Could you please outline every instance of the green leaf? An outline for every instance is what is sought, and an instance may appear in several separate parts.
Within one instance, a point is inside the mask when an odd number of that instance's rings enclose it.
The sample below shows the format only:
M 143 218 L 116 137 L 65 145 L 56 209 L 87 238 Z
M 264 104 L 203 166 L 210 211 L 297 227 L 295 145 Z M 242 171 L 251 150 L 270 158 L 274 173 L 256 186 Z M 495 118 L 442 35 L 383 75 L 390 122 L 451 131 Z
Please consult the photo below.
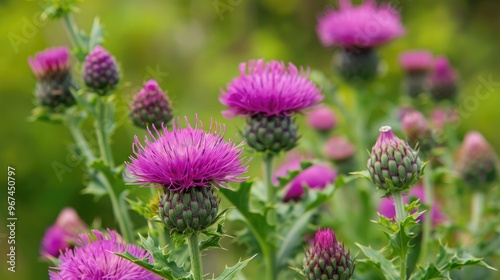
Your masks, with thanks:
M 361 250 L 368 259 L 363 259 L 357 260 L 357 262 L 369 264 L 380 270 L 383 273 L 387 280 L 399 280 L 399 272 L 390 261 L 386 259 L 384 255 L 386 249 L 382 249 L 380 252 L 369 247 L 364 246 L 358 243 L 356 244 Z
M 213 280 L 231 280 L 235 278 L 236 274 L 248 264 L 256 255 L 253 256 L 243 261 L 239 261 L 238 263 L 231 267 L 226 267 L 222 274 L 218 277 Z
M 220 188 L 219 190 L 236 208 L 239 211 L 245 222 L 249 227 L 261 246 L 265 246 L 267 244 L 271 244 L 271 246 L 275 246 L 274 237 L 274 226 L 269 225 L 266 219 L 266 213 L 259 213 L 253 212 L 250 208 L 250 194 L 253 182 L 242 182 L 237 190 L 233 190 L 225 188 Z
M 94 47 L 101 44 L 103 40 L 103 35 L 104 31 L 100 23 L 99 17 L 95 17 L 92 26 L 91 31 L 89 37 L 88 49 L 89 51 L 93 49 L 94 49 Z
M 107 194 L 107 190 L 106 189 L 103 185 L 95 181 L 90 181 L 87 185 L 81 192 L 83 194 L 90 194 L 94 196 L 96 200 L 102 197 Z
M 277 254 L 277 265 L 278 269 L 286 265 L 288 261 L 297 248 L 302 247 L 302 242 L 305 231 L 308 229 L 307 226 L 310 220 L 314 213 L 313 211 L 308 211 L 297 220 L 294 222 L 292 227 L 288 230 L 286 235 L 283 241 Z
M 201 252 L 210 248 L 222 248 L 222 246 L 220 243 L 221 238 L 225 236 L 226 236 L 224 230 L 223 231 L 224 220 L 222 220 L 218 223 L 216 231 L 208 231 L 203 233 L 208 236 L 209 236 L 209 238 L 201 242 L 200 249 Z

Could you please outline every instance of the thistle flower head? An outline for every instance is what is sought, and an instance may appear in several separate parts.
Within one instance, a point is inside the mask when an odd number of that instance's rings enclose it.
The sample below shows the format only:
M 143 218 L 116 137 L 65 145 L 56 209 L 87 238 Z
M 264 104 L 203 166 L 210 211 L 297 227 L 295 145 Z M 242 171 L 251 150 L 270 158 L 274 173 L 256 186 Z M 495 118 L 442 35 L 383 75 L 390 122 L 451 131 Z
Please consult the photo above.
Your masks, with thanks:
M 458 158 L 456 164 L 456 168 L 466 183 L 472 186 L 481 187 L 496 180 L 497 176 L 498 160 L 493 149 L 479 132 L 474 131 L 467 133 L 458 153 Z
M 304 187 L 308 187 L 310 189 L 323 189 L 327 186 L 333 183 L 336 179 L 337 173 L 334 169 L 324 164 L 314 164 L 301 172 L 291 181 L 285 195 L 284 199 L 285 201 L 294 200 L 299 200 L 304 194 Z
M 148 80 L 144 86 L 134 97 L 133 103 L 131 104 L 130 117 L 135 125 L 142 128 L 145 128 L 152 125 L 159 127 L 164 123 L 169 123 L 172 119 L 172 109 L 168 98 L 158 85 L 158 83 L 154 80 Z
M 33 72 L 37 79 L 37 85 L 35 91 L 35 96 L 38 104 L 51 109 L 54 110 L 60 107 L 70 107 L 76 103 L 74 98 L 71 93 L 71 90 L 77 87 L 70 73 L 70 66 L 69 51 L 67 47 L 56 47 L 36 54 L 34 58 L 29 57 L 28 62 Z
M 434 58 L 432 53 L 428 51 L 422 50 L 413 50 L 411 51 L 404 52 L 399 55 L 399 62 L 404 71 L 408 73 L 417 72 L 425 72 L 429 71 L 433 68 L 434 64 Z
M 333 231 L 329 229 L 320 230 L 315 235 L 313 247 L 306 251 L 306 255 L 304 263 L 304 270 L 306 278 L 310 280 L 325 279 L 349 279 L 353 274 L 355 267 L 354 261 L 351 258 L 349 251 L 346 250 L 343 245 L 338 242 Z
M 395 191 L 403 191 L 408 189 L 414 184 L 421 174 L 421 164 L 418 156 L 405 141 L 398 138 L 392 131 L 391 127 L 387 126 L 380 127 L 380 134 L 375 144 L 372 149 L 371 156 L 368 161 L 367 165 L 372 181 L 379 187 L 385 190 L 388 195 Z
M 96 46 L 87 56 L 83 65 L 83 79 L 87 87 L 92 90 L 101 95 L 105 95 L 109 91 L 115 88 L 119 81 L 119 73 L 117 64 L 115 58 L 106 50 L 100 46 Z
M 135 245 L 129 245 L 124 243 L 118 233 L 109 229 L 107 234 L 94 230 L 92 232 L 95 237 L 88 235 L 80 235 L 79 239 L 75 240 L 77 246 L 72 250 L 67 250 L 60 255 L 60 263 L 49 272 L 50 280 L 78 280 L 83 279 L 94 280 L 107 279 L 126 280 L 131 279 L 160 280 L 161 278 L 139 266 L 114 254 L 127 252 L 140 259 L 148 259 L 152 264 L 152 257 L 147 251 Z
M 244 143 L 234 144 L 234 138 L 228 141 L 224 141 L 225 126 L 212 121 L 207 132 L 200 121 L 196 120 L 196 127 L 191 127 L 186 117 L 187 128 L 181 128 L 179 119 L 173 122 L 173 128 L 170 130 L 163 126 L 163 133 L 161 133 L 153 126 L 154 132 L 150 132 L 151 140 L 146 136 L 144 146 L 136 136 L 133 146 L 134 156 L 130 156 L 130 162 L 125 164 L 135 184 L 156 184 L 173 191 L 186 191 L 190 188 L 197 187 L 225 186 L 227 182 L 240 182 L 246 179 L 239 176 L 246 172 L 247 167 L 240 158 L 242 152 L 241 148 Z
M 327 132 L 335 128 L 337 122 L 337 118 L 335 114 L 332 109 L 328 107 L 323 105 L 313 109 L 312 111 L 307 114 L 307 122 L 310 127 L 320 132 Z
M 325 144 L 323 151 L 324 155 L 328 158 L 336 162 L 341 162 L 346 161 L 350 159 L 355 155 L 356 149 L 354 145 L 346 138 L 342 136 L 332 136 Z
M 458 90 L 458 77 L 455 71 L 451 66 L 447 58 L 442 56 L 436 59 L 433 71 L 430 78 L 431 80 L 431 94 L 434 99 L 438 101 L 445 100 L 452 100 L 456 97 Z
M 237 115 L 248 116 L 260 115 L 267 116 L 289 116 L 296 112 L 306 109 L 321 101 L 323 97 L 318 87 L 308 79 L 309 69 L 298 68 L 290 62 L 287 67 L 284 62 L 276 61 L 265 62 L 261 59 L 239 64 L 240 76 L 233 79 L 219 98 L 220 102 L 229 108 L 222 113 L 226 118 L 231 118 Z
M 34 58 L 30 57 L 28 60 L 30 66 L 35 76 L 39 79 L 44 79 L 56 76 L 64 76 L 68 73 L 70 68 L 69 49 L 66 47 L 57 47 L 48 49 L 42 52 L 37 53 Z
M 63 228 L 57 225 L 53 225 L 46 230 L 41 242 L 40 251 L 40 255 L 45 258 L 50 257 L 57 258 L 62 250 L 63 251 L 71 246 L 71 240 L 73 236 L 70 234 Z
M 352 47 L 363 48 L 372 48 L 390 41 L 403 35 L 405 31 L 401 23 L 399 12 L 394 8 L 387 4 L 377 6 L 374 0 L 367 0 L 362 4 L 358 6 L 352 6 L 351 0 L 339 0 L 339 10 L 328 9 L 318 20 L 317 32 L 321 42 L 325 47 L 338 46 L 350 48 Z
M 53 257 L 57 258 L 59 256 L 60 252 L 72 246 L 72 239 L 83 233 L 87 232 L 87 226 L 80 218 L 73 208 L 64 208 L 59 214 L 55 223 L 47 229 L 42 239 L 40 250 L 41 257 Z

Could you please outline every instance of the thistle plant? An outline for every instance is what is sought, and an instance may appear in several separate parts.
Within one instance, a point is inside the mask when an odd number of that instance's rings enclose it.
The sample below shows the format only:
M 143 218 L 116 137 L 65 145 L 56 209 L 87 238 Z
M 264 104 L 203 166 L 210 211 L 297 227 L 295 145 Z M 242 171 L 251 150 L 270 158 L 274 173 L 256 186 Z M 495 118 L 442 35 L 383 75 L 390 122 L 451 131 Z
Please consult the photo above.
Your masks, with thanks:
M 83 193 L 110 199 L 114 221 L 103 226 L 95 222 L 87 226 L 71 208 L 64 209 L 41 239 L 40 254 L 50 263 L 49 279 L 118 279 L 233 280 L 251 260 L 256 268 L 245 278 L 282 279 L 451 279 L 453 270 L 475 266 L 492 269 L 487 263 L 500 255 L 496 248 L 500 241 L 494 197 L 498 163 L 494 150 L 479 132 L 467 133 L 455 163 L 451 159 L 454 137 L 444 127 L 454 119 L 450 117 L 456 103 L 448 102 L 447 107 L 438 107 L 420 96 L 428 91 L 435 101 L 458 100 L 458 76 L 444 57 L 436 58 L 428 51 L 408 51 L 398 57 L 404 73 L 403 91 L 410 103 L 397 113 L 401 105 L 390 99 L 378 81 L 379 58 L 376 49 L 405 34 L 398 10 L 393 6 L 368 0 L 355 7 L 350 0 L 340 0 L 338 10 L 329 9 L 318 19 L 317 34 L 324 47 L 340 47 L 333 75 L 341 75 L 341 80 L 316 70 L 276 60 L 250 60 L 239 65 L 239 75 L 231 80 L 218 96 L 226 118 L 243 117 L 246 123 L 240 135 L 226 138 L 226 124 L 196 120 L 173 118 L 174 112 L 182 112 L 183 108 L 174 107 L 159 80 L 150 79 L 136 83 L 142 86 L 128 105 L 128 124 L 137 126 L 135 139 L 118 139 L 133 144 L 130 159 L 122 164 L 114 160 L 122 156 L 114 150 L 113 135 L 119 123 L 114 118 L 123 94 L 120 82 L 131 84 L 125 72 L 119 70 L 120 55 L 113 56 L 113 47 L 104 45 L 102 26 L 96 18 L 89 33 L 80 29 L 72 17 L 77 10 L 75 0 L 48 0 L 44 16 L 63 21 L 73 46 L 46 49 L 27 60 L 36 78 L 35 94 L 36 106 L 31 119 L 66 125 L 75 141 L 75 156 L 83 158 L 85 173 Z M 211 254 L 215 261 L 203 267 L 204 251 L 222 248 L 221 239 L 232 236 L 232 242 L 225 243 L 231 251 L 237 246 L 245 249 L 234 266 L 226 266 L 218 277 L 213 276 L 213 264 L 222 265 L 218 254 Z M 455 177 L 460 177 L 472 194 L 471 222 L 461 211 L 465 199 L 452 194 L 463 193 L 461 184 L 450 186 Z M 381 126 L 376 142 L 373 125 L 384 122 L 401 125 L 395 134 L 390 126 Z M 260 165 L 265 169 L 261 177 L 253 175 L 251 167 Z M 130 209 L 145 218 L 130 222 Z M 440 141 L 434 135 L 440 131 L 451 141 Z M 262 163 L 249 159 L 249 152 L 262 157 Z M 273 162 L 282 156 L 283 164 L 273 169 Z M 365 150 L 375 140 L 367 159 Z M 92 134 L 85 131 L 93 123 Z M 401 131 L 407 141 L 396 136 Z M 435 169 L 425 168 L 428 161 Z M 358 180 L 359 174 L 370 180 Z M 298 131 L 301 122 L 308 124 Z M 76 63 L 70 63 L 72 54 Z

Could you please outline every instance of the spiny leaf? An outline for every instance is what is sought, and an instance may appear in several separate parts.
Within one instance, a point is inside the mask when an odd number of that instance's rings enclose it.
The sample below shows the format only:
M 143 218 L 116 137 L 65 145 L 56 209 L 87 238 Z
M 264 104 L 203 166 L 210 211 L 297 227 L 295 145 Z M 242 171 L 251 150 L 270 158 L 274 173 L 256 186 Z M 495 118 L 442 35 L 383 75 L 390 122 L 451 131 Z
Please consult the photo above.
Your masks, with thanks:
M 236 274 L 248 264 L 256 255 L 253 256 L 243 261 L 239 261 L 238 263 L 231 267 L 226 267 L 222 274 L 218 277 L 213 279 L 216 280 L 231 280 L 235 278 Z
M 369 247 L 364 246 L 358 243 L 356 244 L 362 251 L 368 259 L 361 259 L 356 262 L 369 264 L 375 267 L 381 271 L 385 276 L 387 280 L 395 280 L 399 279 L 399 272 L 390 261 L 386 259 L 384 255 L 385 249 L 378 251 L 373 249 Z

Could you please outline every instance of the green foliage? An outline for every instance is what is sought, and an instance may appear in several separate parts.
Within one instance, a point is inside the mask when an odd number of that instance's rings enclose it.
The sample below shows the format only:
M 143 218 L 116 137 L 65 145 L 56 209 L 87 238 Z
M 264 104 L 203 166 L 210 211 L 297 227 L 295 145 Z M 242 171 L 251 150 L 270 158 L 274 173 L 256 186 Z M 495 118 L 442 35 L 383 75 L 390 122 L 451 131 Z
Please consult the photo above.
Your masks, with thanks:
M 251 257 L 246 259 L 247 260 L 240 261 L 236 264 L 235 265 L 230 267 L 226 267 L 222 274 L 218 277 L 213 279 L 216 280 L 231 280 L 235 278 L 238 272 L 246 266 L 255 256 L 255 255 Z
M 44 11 L 44 15 L 52 19 L 58 19 L 63 17 L 78 10 L 77 4 L 81 3 L 83 1 L 81 0 L 43 0 L 45 7 Z

